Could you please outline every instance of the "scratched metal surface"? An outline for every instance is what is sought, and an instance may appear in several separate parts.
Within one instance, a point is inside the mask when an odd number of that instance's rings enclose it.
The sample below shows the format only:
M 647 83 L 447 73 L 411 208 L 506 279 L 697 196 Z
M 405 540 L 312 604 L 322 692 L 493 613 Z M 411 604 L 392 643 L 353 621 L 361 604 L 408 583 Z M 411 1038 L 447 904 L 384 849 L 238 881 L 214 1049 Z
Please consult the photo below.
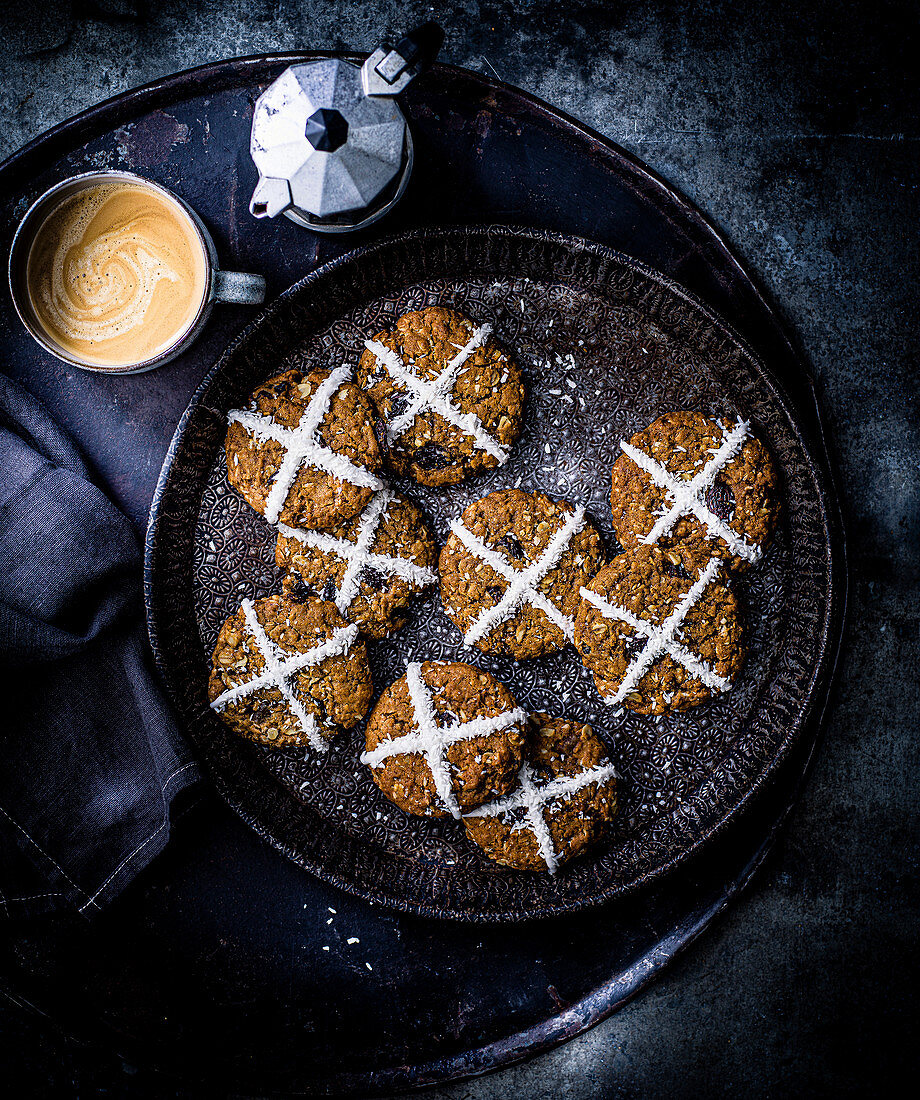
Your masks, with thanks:
M 627 999 L 720 911 L 758 865 L 793 798 L 815 742 L 812 729 L 772 786 L 732 833 L 658 887 L 592 914 L 514 929 L 456 929 L 369 908 L 287 865 L 209 801 L 179 824 L 169 852 L 96 924 L 37 929 L 18 938 L 4 957 L 4 974 L 20 994 L 48 1012 L 72 1035 L 97 1040 L 142 1064 L 172 1070 L 186 1079 L 260 1090 L 297 1087 L 311 1093 L 368 1093 L 475 1073 L 534 1053 L 578 1033 Z M 411 92 L 408 103 L 420 164 L 403 206 L 380 232 L 437 222 L 501 220 L 587 235 L 637 256 L 688 287 L 729 319 L 780 374 L 821 448 L 813 394 L 779 324 L 724 246 L 698 215 L 622 152 L 526 97 L 454 69 L 440 68 Z M 0 170 L 1 232 L 7 244 L 17 215 L 49 182 L 92 165 L 126 167 L 162 180 L 194 204 L 213 230 L 226 266 L 265 272 L 273 295 L 345 246 L 312 236 L 283 221 L 257 226 L 243 214 L 255 176 L 244 147 L 247 121 L 255 96 L 288 62 L 273 59 L 216 66 L 133 96 L 39 142 Z M 163 456 L 179 415 L 208 367 L 248 317 L 242 309 L 224 309 L 189 355 L 151 375 L 109 380 L 71 370 L 40 355 L 14 325 L 5 299 L 0 310 L 7 369 L 47 402 L 87 451 L 104 481 L 141 530 Z

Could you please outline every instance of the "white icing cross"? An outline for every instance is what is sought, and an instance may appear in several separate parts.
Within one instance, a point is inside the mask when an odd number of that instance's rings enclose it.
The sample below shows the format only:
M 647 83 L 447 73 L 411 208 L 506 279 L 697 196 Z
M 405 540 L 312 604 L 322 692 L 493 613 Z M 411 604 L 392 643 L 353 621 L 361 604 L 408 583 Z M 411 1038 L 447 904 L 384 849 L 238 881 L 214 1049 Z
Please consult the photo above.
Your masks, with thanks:
M 328 745 L 319 732 L 315 716 L 306 710 L 291 688 L 289 680 L 301 669 L 314 666 L 328 658 L 346 653 L 357 636 L 358 628 L 355 624 L 336 629 L 330 638 L 303 653 L 288 654 L 273 642 L 259 622 L 252 601 L 244 599 L 241 605 L 247 625 L 265 664 L 264 671 L 250 680 L 227 690 L 210 703 L 211 708 L 219 713 L 229 705 L 263 688 L 278 689 L 313 748 L 321 752 L 327 751 Z
M 279 522 L 278 527 L 283 534 L 321 552 L 333 553 L 347 563 L 335 601 L 338 610 L 344 614 L 357 595 L 363 573 L 369 568 L 385 574 L 397 577 L 421 588 L 437 581 L 437 574 L 433 569 L 420 566 L 406 558 L 370 552 L 384 512 L 395 496 L 393 492 L 385 489 L 376 494 L 359 519 L 357 538 L 354 543 L 322 532 L 299 530 Z
M 401 436 L 411 425 L 419 412 L 429 409 L 470 437 L 477 446 L 503 463 L 507 460 L 509 451 L 487 432 L 478 417 L 472 413 L 464 413 L 451 401 L 450 397 L 460 369 L 470 356 L 485 343 L 492 331 L 489 324 L 476 327 L 470 339 L 439 375 L 432 380 L 424 379 L 408 368 L 398 354 L 378 341 L 368 339 L 364 345 L 386 369 L 394 380 L 412 394 L 408 407 L 386 426 L 391 442 Z
M 620 447 L 626 455 L 650 477 L 654 483 L 671 495 L 674 503 L 660 515 L 651 530 L 640 541 L 651 546 L 671 530 L 678 519 L 685 514 L 692 514 L 706 527 L 708 539 L 722 538 L 735 555 L 751 563 L 758 561 L 763 551 L 745 540 L 709 509 L 704 500 L 705 491 L 711 487 L 720 471 L 735 457 L 750 434 L 750 424 L 740 420 L 730 431 L 720 422 L 722 441 L 705 467 L 688 482 L 676 477 L 661 463 L 626 441 L 620 441 Z
M 610 765 L 599 765 L 572 776 L 559 777 L 542 786 L 535 784 L 535 773 L 526 761 L 519 774 L 518 785 L 509 795 L 466 813 L 464 817 L 491 817 L 502 816 L 520 809 L 526 810 L 526 826 L 523 821 L 518 828 L 530 827 L 536 840 L 540 854 L 551 874 L 555 874 L 558 869 L 559 863 L 551 832 L 545 818 L 546 806 L 552 808 L 553 803 L 570 798 L 580 790 L 592 783 L 602 784 L 615 777 L 615 769 Z
M 457 519 L 451 523 L 450 529 L 463 543 L 469 551 L 479 557 L 509 583 L 508 587 L 501 599 L 495 606 L 483 610 L 466 632 L 463 639 L 465 645 L 470 646 L 485 636 L 499 623 L 508 619 L 523 602 L 528 602 L 547 616 L 564 634 L 569 642 L 573 639 L 573 621 L 553 604 L 537 587 L 540 582 L 558 563 L 573 536 L 581 530 L 584 524 L 584 508 L 579 506 L 566 515 L 564 523 L 555 533 L 541 556 L 524 570 L 516 570 L 503 555 L 486 545 Z
M 528 715 L 520 706 L 493 717 L 480 717 L 464 723 L 457 722 L 447 726 L 438 726 L 429 691 L 421 676 L 421 664 L 414 662 L 408 665 L 406 672 L 407 687 L 414 714 L 415 731 L 383 743 L 373 750 L 363 753 L 360 760 L 374 769 L 390 757 L 405 754 L 420 754 L 424 756 L 433 778 L 436 790 L 444 807 L 458 820 L 462 815 L 453 788 L 446 748 L 455 743 L 489 735 L 526 721 Z
M 655 660 L 666 653 L 712 691 L 722 692 L 730 688 L 730 681 L 719 675 L 705 662 L 678 643 L 676 639 L 684 620 L 718 572 L 721 564 L 719 558 L 713 558 L 667 618 L 659 625 L 639 618 L 628 610 L 613 604 L 585 587 L 580 590 L 581 596 L 598 609 L 605 618 L 622 620 L 647 640 L 645 646 L 628 668 L 615 694 L 603 698 L 608 706 L 618 706 L 629 692 L 633 691 Z
M 231 410 L 227 421 L 239 423 L 260 440 L 273 440 L 280 443 L 285 450 L 281 465 L 274 477 L 266 502 L 264 516 L 269 523 L 276 523 L 300 469 L 305 465 L 313 466 L 340 480 L 361 487 L 379 490 L 383 488 L 383 482 L 367 470 L 355 465 L 344 455 L 339 454 L 324 445 L 317 437 L 317 430 L 326 416 L 333 397 L 350 378 L 350 369 L 338 366 L 320 384 L 308 403 L 296 428 L 290 429 L 252 410 Z

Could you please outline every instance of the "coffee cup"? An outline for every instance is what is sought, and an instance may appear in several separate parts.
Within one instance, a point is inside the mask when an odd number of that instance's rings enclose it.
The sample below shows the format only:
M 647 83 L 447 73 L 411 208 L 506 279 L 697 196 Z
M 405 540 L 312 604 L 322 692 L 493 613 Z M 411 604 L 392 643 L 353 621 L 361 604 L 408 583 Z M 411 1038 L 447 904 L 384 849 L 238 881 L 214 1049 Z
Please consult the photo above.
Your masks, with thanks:
M 214 242 L 195 210 L 168 189 L 132 173 L 112 170 L 87 173 L 67 179 L 47 190 L 27 211 L 14 236 L 9 259 L 9 284 L 17 314 L 34 339 L 53 356 L 83 369 L 110 374 L 136 374 L 164 364 L 186 350 L 203 328 L 215 303 L 260 304 L 266 295 L 262 276 L 219 270 Z

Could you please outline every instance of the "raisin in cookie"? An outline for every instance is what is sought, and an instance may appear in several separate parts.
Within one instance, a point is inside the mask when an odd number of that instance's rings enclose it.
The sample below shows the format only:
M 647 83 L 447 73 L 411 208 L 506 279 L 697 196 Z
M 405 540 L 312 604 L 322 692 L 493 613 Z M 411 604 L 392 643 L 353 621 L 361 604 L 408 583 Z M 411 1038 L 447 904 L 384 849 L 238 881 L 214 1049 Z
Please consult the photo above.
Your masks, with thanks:
M 375 784 L 398 806 L 411 814 L 440 817 L 448 813 L 459 819 L 462 812 L 508 792 L 516 781 L 527 737 L 527 716 L 505 686 L 483 671 L 462 663 L 437 661 L 408 664 L 406 674 L 385 690 L 373 711 L 366 730 L 366 751 L 360 760 L 371 767 Z
M 269 523 L 281 522 L 307 528 L 328 528 L 357 515 L 384 484 L 375 474 L 383 465 L 373 428 L 373 411 L 363 392 L 350 381 L 350 371 L 342 366 L 333 370 L 288 371 L 265 382 L 254 391 L 249 408 L 229 412 L 225 447 L 229 482 Z
M 622 554 L 600 572 L 583 591 L 576 619 L 575 644 L 607 705 L 623 705 L 637 713 L 659 715 L 687 709 L 729 688 L 740 667 L 744 656 L 737 602 L 733 593 L 717 579 L 723 567 L 719 558 L 713 558 L 703 570 L 692 576 L 653 547 Z
M 358 627 L 346 624 L 331 602 L 296 603 L 279 594 L 255 601 L 244 600 L 239 610 L 222 625 L 213 654 L 208 693 L 211 707 L 231 728 L 249 739 L 273 747 L 308 744 L 318 751 L 326 751 L 326 739 L 343 729 L 353 728 L 367 712 L 373 694 L 365 644 L 357 639 Z
M 517 786 L 504 797 L 463 815 L 468 836 L 495 862 L 518 869 L 545 869 L 554 875 L 561 865 L 582 852 L 599 838 L 617 809 L 615 771 L 606 756 L 604 747 L 588 725 L 540 714 L 533 716 L 536 731 L 520 773 Z
M 437 306 L 401 315 L 392 331 L 384 331 L 367 341 L 357 369 L 358 380 L 370 396 L 383 422 L 390 465 L 399 473 L 431 486 L 455 483 L 476 472 L 505 463 L 509 449 L 519 435 L 525 391 L 519 369 L 491 337 L 490 325 L 478 325 L 454 310 Z
M 493 654 L 510 656 L 519 661 L 562 649 L 573 638 L 573 618 L 579 602 L 579 590 L 603 564 L 603 548 L 599 534 L 585 518 L 584 509 L 540 494 L 511 489 L 495 491 L 466 508 L 461 519 L 451 523 L 451 533 L 440 555 L 441 597 L 446 613 L 464 634 L 464 643 Z
M 414 595 L 436 583 L 437 546 L 417 506 L 386 488 L 375 495 L 362 514 L 330 532 L 307 531 L 280 524 L 276 550 L 276 564 L 289 571 L 284 582 L 284 591 L 293 598 L 302 599 L 312 595 L 333 601 L 343 616 L 373 638 L 383 638 L 405 625 L 404 610 Z
M 777 475 L 769 454 L 745 422 L 723 418 L 716 420 L 691 410 L 666 413 L 620 446 L 623 452 L 613 466 L 611 501 L 614 529 L 625 550 L 640 545 L 656 545 L 693 572 L 698 572 L 714 556 L 721 558 L 729 569 L 740 571 L 759 560 L 772 538 L 778 516 Z

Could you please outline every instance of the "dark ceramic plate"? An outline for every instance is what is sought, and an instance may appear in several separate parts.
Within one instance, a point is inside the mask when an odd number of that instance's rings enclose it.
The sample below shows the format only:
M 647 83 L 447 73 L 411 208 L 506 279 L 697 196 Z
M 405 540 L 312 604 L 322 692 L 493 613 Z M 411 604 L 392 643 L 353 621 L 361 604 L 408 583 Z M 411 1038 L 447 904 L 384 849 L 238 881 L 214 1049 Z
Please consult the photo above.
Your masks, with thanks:
M 576 910 L 625 893 L 685 859 L 745 805 L 792 745 L 808 713 L 825 656 L 831 589 L 829 537 L 821 481 L 790 410 L 768 370 L 723 322 L 667 278 L 600 245 L 543 231 L 484 227 L 421 230 L 368 246 L 320 268 L 283 294 L 231 345 L 208 376 L 179 423 L 154 498 L 147 541 L 146 591 L 151 642 L 171 694 L 220 792 L 252 827 L 303 867 L 362 898 L 426 916 L 476 920 L 515 920 Z M 588 721 L 602 734 L 620 774 L 621 813 L 607 844 L 555 876 L 500 870 L 464 839 L 460 825 L 408 817 L 383 798 L 358 760 L 362 732 L 337 738 L 323 758 L 288 750 L 262 750 L 229 733 L 207 707 L 207 659 L 221 624 L 244 597 L 262 597 L 278 588 L 271 529 L 227 484 L 222 446 L 226 416 L 263 378 L 305 361 L 331 365 L 356 362 L 364 337 L 390 325 L 399 313 L 434 303 L 455 306 L 478 320 L 488 320 L 525 371 L 530 391 L 523 435 L 506 466 L 459 486 L 434 491 L 393 479 L 427 512 L 442 543 L 448 522 L 473 500 L 498 487 L 517 486 L 583 502 L 613 547 L 606 497 L 618 442 L 670 408 L 747 416 L 771 449 L 781 471 L 785 506 L 780 533 L 764 561 L 735 584 L 746 615 L 750 655 L 733 690 L 712 703 L 673 718 L 616 717 L 604 706 L 573 650 L 521 665 L 465 649 L 434 594 L 418 606 L 410 625 L 393 639 L 369 645 L 377 691 L 400 676 L 407 658 L 471 660 L 507 683 L 523 706 Z

